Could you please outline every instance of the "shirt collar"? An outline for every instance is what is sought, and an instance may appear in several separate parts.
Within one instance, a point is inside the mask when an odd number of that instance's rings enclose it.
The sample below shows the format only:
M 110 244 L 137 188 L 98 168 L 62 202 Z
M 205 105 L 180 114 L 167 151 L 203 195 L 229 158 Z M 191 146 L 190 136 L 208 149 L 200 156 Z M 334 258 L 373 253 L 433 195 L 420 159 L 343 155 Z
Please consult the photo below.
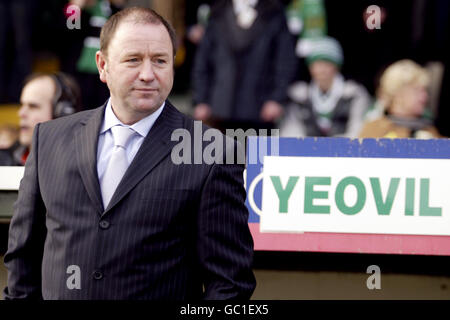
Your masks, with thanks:
M 131 128 L 145 138 L 148 133 L 163 110 L 165 105 L 165 101 L 155 112 L 142 119 L 130 126 L 124 124 L 117 118 L 112 109 L 111 103 L 111 99 L 109 99 L 105 110 L 104 119 L 102 127 L 100 131 L 100 135 L 104 133 L 113 127 L 119 125 L 125 126 Z

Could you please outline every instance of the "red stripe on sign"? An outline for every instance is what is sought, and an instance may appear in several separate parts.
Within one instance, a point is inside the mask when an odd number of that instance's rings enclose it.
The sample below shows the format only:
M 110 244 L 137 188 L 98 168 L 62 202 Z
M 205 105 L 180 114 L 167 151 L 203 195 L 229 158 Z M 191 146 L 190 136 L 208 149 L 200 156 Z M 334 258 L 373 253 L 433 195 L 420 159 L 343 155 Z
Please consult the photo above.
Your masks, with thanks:
M 450 236 L 399 235 L 371 234 L 331 233 L 310 233 L 312 232 L 294 234 L 292 233 L 260 233 L 260 223 L 248 223 L 254 240 L 254 249 L 257 251 L 297 251 L 320 252 L 357 253 L 390 254 L 434 255 L 441 255 L 450 256 Z

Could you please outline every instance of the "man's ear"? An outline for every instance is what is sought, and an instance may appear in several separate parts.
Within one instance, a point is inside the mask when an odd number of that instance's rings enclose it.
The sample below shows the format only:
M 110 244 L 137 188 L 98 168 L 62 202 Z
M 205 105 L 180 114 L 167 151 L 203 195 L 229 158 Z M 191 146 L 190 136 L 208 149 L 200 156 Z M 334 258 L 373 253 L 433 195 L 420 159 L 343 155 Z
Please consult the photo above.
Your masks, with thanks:
M 106 55 L 101 52 L 102 51 L 97 51 L 96 54 L 96 63 L 99 73 L 100 80 L 104 83 L 106 83 L 106 72 L 107 62 Z

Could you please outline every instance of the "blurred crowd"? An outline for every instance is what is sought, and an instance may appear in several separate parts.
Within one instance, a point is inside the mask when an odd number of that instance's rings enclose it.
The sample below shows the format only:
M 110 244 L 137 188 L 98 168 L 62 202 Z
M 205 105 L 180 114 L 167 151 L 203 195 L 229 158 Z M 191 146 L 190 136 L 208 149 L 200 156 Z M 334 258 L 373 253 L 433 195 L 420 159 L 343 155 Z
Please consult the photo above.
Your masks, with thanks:
M 222 130 L 229 128 L 279 129 L 282 136 L 303 137 L 308 136 L 329 137 L 442 138 L 450 135 L 448 103 L 450 82 L 449 25 L 450 2 L 438 0 L 378 1 L 354 0 L 343 1 L 321 0 L 179 0 L 166 2 L 165 10 L 177 31 L 179 47 L 175 67 L 175 92 L 192 98 L 192 117 Z M 20 127 L 0 124 L 0 164 L 21 165 L 25 162 L 34 126 L 38 123 L 102 105 L 108 98 L 108 88 L 99 79 L 95 59 L 101 28 L 109 16 L 129 5 L 146 5 L 159 10 L 161 1 L 93 0 L 18 0 L 12 1 L 0 0 L 0 104 L 20 104 Z

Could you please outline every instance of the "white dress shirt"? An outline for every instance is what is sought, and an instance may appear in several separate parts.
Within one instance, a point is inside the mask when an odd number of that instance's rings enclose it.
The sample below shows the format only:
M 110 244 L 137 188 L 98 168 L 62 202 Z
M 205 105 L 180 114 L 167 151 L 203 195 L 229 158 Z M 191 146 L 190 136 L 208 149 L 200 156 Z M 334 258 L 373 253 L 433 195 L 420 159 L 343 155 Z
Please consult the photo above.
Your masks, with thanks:
M 105 111 L 103 122 L 99 134 L 97 153 L 97 169 L 100 186 L 114 147 L 114 139 L 110 129 L 114 126 L 119 125 L 131 128 L 137 133 L 131 139 L 128 145 L 127 150 L 128 163 L 131 163 L 138 151 L 148 133 L 163 110 L 165 102 L 153 113 L 130 126 L 122 123 L 116 116 L 113 111 L 111 105 L 111 99 L 109 99 Z

